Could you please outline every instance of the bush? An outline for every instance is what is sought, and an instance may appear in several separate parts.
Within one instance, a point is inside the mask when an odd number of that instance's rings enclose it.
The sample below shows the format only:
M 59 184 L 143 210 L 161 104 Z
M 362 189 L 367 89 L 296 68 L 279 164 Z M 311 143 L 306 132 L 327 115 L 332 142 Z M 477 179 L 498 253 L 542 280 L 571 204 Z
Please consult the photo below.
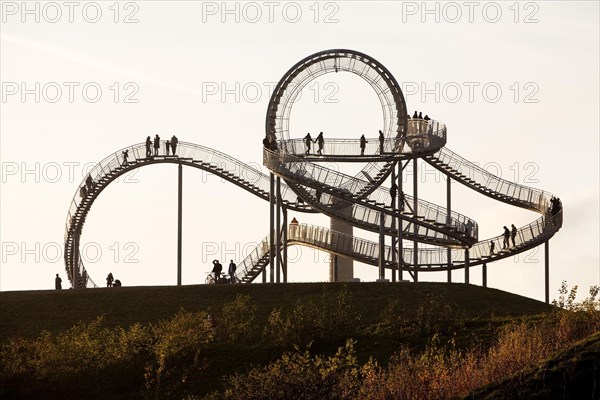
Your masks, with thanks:
M 231 342 L 239 340 L 244 340 L 248 341 L 254 339 L 258 330 L 255 321 L 256 306 L 251 303 L 251 298 L 249 295 L 237 294 L 233 301 L 224 305 L 220 315 L 215 321 L 215 325 L 217 334 L 217 340 L 225 342 Z
M 333 299 L 331 293 L 326 291 L 324 286 L 319 306 L 311 300 L 298 300 L 290 313 L 284 315 L 281 308 L 275 308 L 270 314 L 263 335 L 266 340 L 280 346 L 289 347 L 293 345 L 299 345 L 304 346 L 315 340 L 333 340 L 351 337 L 357 332 L 357 322 L 360 318 L 359 314 L 354 311 L 351 302 L 351 294 L 345 285 Z
M 355 355 L 354 344 L 353 340 L 348 340 L 345 346 L 339 348 L 335 355 L 328 357 L 310 354 L 309 349 L 302 351 L 297 347 L 293 352 L 285 353 L 282 357 L 266 366 L 253 368 L 246 374 L 232 376 L 229 380 L 229 386 L 225 392 L 221 394 L 215 393 L 207 398 L 214 399 L 270 399 L 275 400 L 282 399 L 304 399 L 308 400 L 337 399 L 351 399 L 358 390 L 357 382 L 360 371 Z
M 212 319 L 207 312 L 188 312 L 182 309 L 171 319 L 151 327 L 153 341 L 149 349 L 153 357 L 146 367 L 145 379 L 146 397 L 167 397 L 174 390 L 186 382 L 190 374 L 199 374 L 206 366 L 205 360 L 200 357 L 202 346 L 212 342 L 214 338 L 214 331 Z

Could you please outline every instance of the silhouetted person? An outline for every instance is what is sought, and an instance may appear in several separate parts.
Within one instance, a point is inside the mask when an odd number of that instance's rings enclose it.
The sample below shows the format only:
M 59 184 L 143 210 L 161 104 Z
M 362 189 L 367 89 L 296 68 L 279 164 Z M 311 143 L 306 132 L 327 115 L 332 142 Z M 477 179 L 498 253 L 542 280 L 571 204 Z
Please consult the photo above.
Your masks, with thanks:
M 380 154 L 383 154 L 384 152 L 384 142 L 385 138 L 383 133 L 380 129 L 379 131 L 379 135 L 380 149 Z
M 298 225 L 299 223 L 295 217 L 294 217 L 290 223 L 290 225 Z
M 160 138 L 158 134 L 156 134 L 154 140 L 154 154 L 156 157 L 159 153 L 160 145 Z
M 427 116 L 429 115 L 425 115 L 424 119 L 423 117 L 425 127 L 424 132 L 425 133 L 430 133 L 431 130 L 432 132 L 432 126 L 429 122 L 431 119 Z
M 517 229 L 514 224 L 511 224 L 511 236 L 512 246 L 515 247 L 515 245 L 516 247 L 515 240 L 517 233 Z
M 88 192 L 92 192 L 93 188 L 93 178 L 92 180 L 91 175 L 88 175 L 86 179 L 86 185 Z
M 360 142 L 361 156 L 365 154 L 364 153 L 366 147 L 366 143 L 368 143 L 363 133 L 360 138 Z
M 403 191 L 400 191 L 399 198 L 399 207 L 400 211 L 404 211 L 405 196 Z
M 315 142 L 318 146 L 317 154 L 322 155 L 322 151 L 324 146 L 324 141 L 323 132 L 320 132 L 316 139 L 315 138 Z
M 122 285 L 120 280 L 118 279 L 116 279 L 113 284 L 113 287 L 121 287 Z
M 561 203 L 560 199 L 553 196 L 550 201 L 551 203 L 551 207 L 550 211 L 552 215 L 553 216 L 557 215 L 560 211 L 561 209 Z
M 213 266 L 214 264 L 212 271 L 214 273 L 215 279 L 215 283 L 218 283 L 220 278 L 220 275 L 222 271 L 222 264 L 217 260 L 213 260 Z
M 418 117 L 418 119 L 423 119 L 422 114 L 422 112 L 419 112 Z
M 166 150 L 166 154 L 167 156 L 171 154 L 170 153 L 171 142 L 168 140 L 165 141 Z
M 109 273 L 106 279 L 107 285 L 107 287 L 112 287 L 114 279 L 112 273 Z
M 150 136 L 148 136 L 145 143 L 146 151 L 146 158 L 147 158 L 151 157 L 151 153 L 152 141 Z
M 172 154 L 175 155 L 176 155 L 176 150 L 178 143 L 178 139 L 174 134 L 171 139 L 171 146 Z
M 123 160 L 123 164 L 121 165 L 126 165 L 128 161 L 128 149 L 126 149 L 126 150 L 122 152 Z
M 304 137 L 304 142 L 306 149 L 305 154 L 307 155 L 309 154 L 311 149 L 311 145 L 313 142 L 310 133 L 306 133 L 308 134 Z
M 496 244 L 492 241 L 490 241 L 490 256 L 494 255 L 495 245 Z
M 276 139 L 273 137 L 271 137 L 269 141 L 270 143 L 270 150 L 275 151 L 279 150 L 278 149 L 278 147 Z
M 504 238 L 503 245 L 503 249 L 505 249 L 509 247 L 509 243 L 510 233 L 509 229 L 505 226 L 502 228 L 504 229 L 503 238 Z
M 56 274 L 55 281 L 55 290 L 62 290 L 62 280 L 59 276 L 59 274 Z
M 413 119 L 417 119 L 419 118 L 418 115 L 417 111 L 415 111 L 412 117 Z
M 470 237 L 472 236 L 473 224 L 470 220 L 469 220 L 466 225 L 466 227 L 465 231 L 466 235 Z
M 321 201 L 321 192 L 318 190 L 316 190 L 315 195 L 316 201 L 319 202 Z
M 230 263 L 228 269 L 228 275 L 229 273 L 231 283 L 234 284 L 235 282 L 236 277 L 235 274 L 237 267 L 233 260 L 230 260 Z
M 395 204 L 397 194 L 397 190 L 398 190 L 397 186 L 395 182 L 392 182 L 392 184 L 389 191 L 391 198 L 391 200 L 390 207 L 395 208 L 396 206 L 396 202 Z

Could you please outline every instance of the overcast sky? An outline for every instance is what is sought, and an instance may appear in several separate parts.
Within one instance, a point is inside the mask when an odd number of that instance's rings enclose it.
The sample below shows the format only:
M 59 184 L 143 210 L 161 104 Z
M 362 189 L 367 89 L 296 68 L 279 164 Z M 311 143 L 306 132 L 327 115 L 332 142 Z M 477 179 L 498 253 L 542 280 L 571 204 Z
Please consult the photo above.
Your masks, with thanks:
M 599 2 L 323 2 L 220 2 L 164 1 L 44 3 L 3 1 L 2 6 L 0 77 L 2 88 L 0 124 L 2 177 L 0 229 L 2 246 L 0 290 L 52 289 L 56 272 L 63 276 L 63 286 L 68 286 L 62 254 L 65 219 L 70 202 L 90 166 L 112 152 L 157 134 L 209 146 L 267 171 L 262 165 L 261 143 L 270 90 L 290 67 L 307 55 L 330 48 L 350 48 L 370 55 L 382 63 L 402 84 L 409 111 L 419 110 L 448 125 L 448 148 L 505 179 L 548 191 L 560 197 L 565 207 L 564 227 L 550 242 L 551 298 L 555 298 L 562 279 L 583 289 L 600 282 L 599 239 Z M 177 167 L 173 164 L 144 167 L 112 184 L 97 199 L 87 219 L 81 239 L 88 273 L 101 286 L 109 271 L 125 285 L 171 285 L 176 283 Z M 188 168 L 184 169 L 183 284 L 203 283 L 213 258 L 240 260 L 268 231 L 268 203 L 212 175 Z M 350 138 L 376 135 L 382 120 L 381 106 L 369 85 L 354 75 L 336 74 L 319 77 L 306 88 L 291 114 L 291 137 L 303 137 L 306 131 L 325 131 L 325 137 Z M 544 300 L 544 248 L 540 248 L 488 266 L 488 286 Z M 538 218 L 537 214 L 495 202 L 456 184 L 453 188 L 453 208 L 479 222 L 481 239 L 501 234 L 503 224 L 524 225 Z M 327 254 L 304 248 L 290 248 L 290 281 L 326 281 L 328 276 Z M 419 194 L 429 201 L 445 205 L 445 181 L 429 167 L 421 170 Z M 377 279 L 376 268 L 355 263 L 355 275 L 366 282 Z M 328 217 L 291 212 L 299 221 L 329 227 Z M 446 273 L 420 275 L 420 280 L 445 281 Z M 471 283 L 481 284 L 481 266 L 471 271 Z M 373 240 L 375 235 L 355 229 L 355 235 Z M 360 166 L 333 166 L 352 173 Z M 455 281 L 464 281 L 463 272 L 454 272 Z

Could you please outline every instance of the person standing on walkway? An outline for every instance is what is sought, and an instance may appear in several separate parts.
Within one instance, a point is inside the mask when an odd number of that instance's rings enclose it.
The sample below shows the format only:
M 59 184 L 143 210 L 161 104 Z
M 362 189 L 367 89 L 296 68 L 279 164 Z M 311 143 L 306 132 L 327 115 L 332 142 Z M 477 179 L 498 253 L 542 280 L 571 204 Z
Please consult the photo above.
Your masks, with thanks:
M 384 144 L 385 138 L 383 133 L 380 129 L 379 131 L 379 135 L 380 149 L 380 155 L 383 155 L 384 151 Z
M 114 279 L 113 274 L 111 273 L 109 273 L 106 279 L 107 283 L 107 287 L 112 287 Z
M 166 140 L 165 142 L 166 150 L 166 155 L 169 156 L 170 154 L 171 143 L 170 140 Z
M 311 133 L 306 133 L 308 134 L 304 137 L 304 143 L 306 148 L 305 155 L 310 155 L 311 145 L 313 142 L 312 138 L 310 134 Z
M 363 133 L 360 138 L 360 142 L 361 156 L 363 156 L 366 147 L 366 143 L 368 143 Z
M 157 133 L 154 139 L 154 155 L 157 156 L 158 156 L 160 147 L 160 138 L 158 134 Z
M 514 224 L 511 224 L 511 236 L 512 246 L 514 247 L 516 246 L 515 239 L 518 231 Z
M 494 254 L 495 247 L 495 243 L 492 241 L 490 241 L 490 256 L 493 256 Z
M 317 154 L 322 155 L 322 151 L 324 146 L 324 141 L 323 132 L 320 132 L 316 139 L 315 138 L 315 142 L 318 146 Z
M 152 141 L 150 136 L 148 136 L 145 143 L 146 151 L 146 158 L 147 158 L 151 157 L 151 153 Z
M 55 290 L 62 290 L 62 280 L 57 272 L 55 279 Z
M 174 134 L 171 139 L 171 146 L 172 154 L 175 155 L 176 155 L 176 151 L 178 143 L 178 139 Z
M 507 249 L 509 246 L 510 231 L 509 230 L 505 225 L 503 228 L 504 229 L 503 238 L 504 238 L 503 245 L 503 249 Z

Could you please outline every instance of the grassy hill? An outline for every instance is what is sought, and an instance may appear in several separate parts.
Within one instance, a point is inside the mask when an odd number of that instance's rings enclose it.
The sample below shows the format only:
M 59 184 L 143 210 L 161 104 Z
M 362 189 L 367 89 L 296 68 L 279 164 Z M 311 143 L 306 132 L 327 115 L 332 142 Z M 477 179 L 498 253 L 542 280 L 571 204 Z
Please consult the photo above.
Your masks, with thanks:
M 522 320 L 536 325 L 553 307 L 531 299 L 497 290 L 462 284 L 430 283 L 375 283 L 315 284 L 209 285 L 174 287 L 135 287 L 53 291 L 0 292 L 0 341 L 3 345 L 2 375 L 0 379 L 0 398 L 81 398 L 114 399 L 150 398 L 184 398 L 191 393 L 200 397 L 224 388 L 230 374 L 246 374 L 254 368 L 274 362 L 297 345 L 301 348 L 309 344 L 311 353 L 331 355 L 351 337 L 355 340 L 354 351 L 358 363 L 363 364 L 372 359 L 385 368 L 393 354 L 403 347 L 419 353 L 433 343 L 450 343 L 457 349 L 484 348 L 493 344 L 503 327 Z M 22 362 L 23 356 L 31 353 L 42 354 Z M 39 357 L 48 359 L 40 363 Z
M 383 309 L 392 301 L 398 301 L 400 312 L 408 319 L 416 318 L 418 309 L 430 295 L 464 312 L 465 319 L 531 315 L 549 311 L 551 307 L 538 301 L 498 290 L 463 284 L 425 283 L 372 283 L 326 284 L 316 283 L 279 285 L 275 284 L 249 285 L 199 285 L 185 286 L 104 288 L 91 290 L 35 291 L 0 292 L 0 341 L 12 336 L 35 337 L 45 330 L 53 332 L 73 326 L 77 322 L 89 322 L 103 315 L 107 326 L 129 326 L 135 322 L 151 323 L 170 317 L 181 308 L 191 311 L 211 309 L 218 310 L 226 303 L 233 300 L 238 293 L 250 295 L 257 308 L 257 320 L 265 321 L 273 307 L 291 308 L 299 301 L 318 300 L 324 291 L 334 293 L 346 286 L 352 295 L 352 306 L 361 316 L 361 324 L 372 325 L 379 317 Z

